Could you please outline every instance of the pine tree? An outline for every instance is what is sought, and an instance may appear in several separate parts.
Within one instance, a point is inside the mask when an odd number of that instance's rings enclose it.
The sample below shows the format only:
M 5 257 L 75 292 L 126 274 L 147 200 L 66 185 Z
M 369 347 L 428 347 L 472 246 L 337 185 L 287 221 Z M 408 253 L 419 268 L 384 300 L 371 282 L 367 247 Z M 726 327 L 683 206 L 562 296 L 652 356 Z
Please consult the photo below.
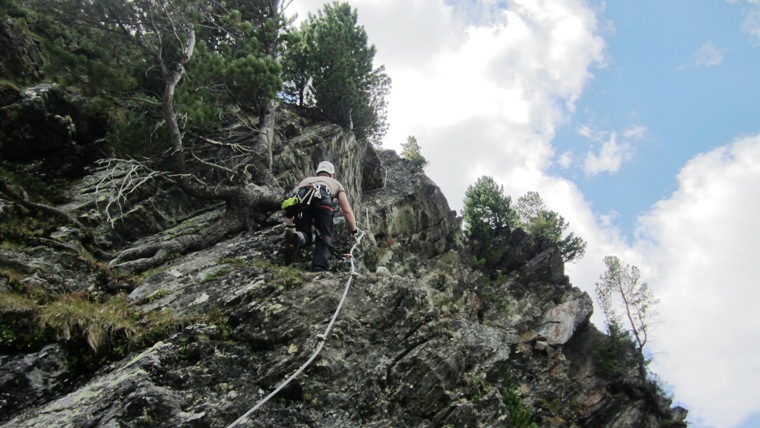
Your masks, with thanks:
M 570 225 L 563 217 L 553 210 L 548 210 L 538 192 L 531 191 L 520 197 L 514 205 L 522 227 L 532 234 L 549 238 L 557 244 L 565 262 L 571 262 L 580 259 L 585 253 L 586 243 L 582 238 L 575 236 L 573 232 L 566 233 Z
M 402 144 L 402 151 L 401 156 L 406 159 L 410 161 L 417 166 L 423 168 L 427 166 L 429 162 L 426 159 L 421 153 L 421 149 L 418 143 L 416 138 L 413 136 L 409 136 L 406 142 Z
M 366 31 L 358 23 L 358 14 L 349 4 L 336 2 L 325 6 L 317 15 L 309 15 L 307 23 L 298 31 L 292 34 L 291 50 L 287 50 L 284 60 L 289 97 L 297 99 L 300 104 L 309 102 L 307 95 L 313 96 L 313 104 L 331 120 L 347 128 L 353 129 L 357 137 L 379 145 L 387 129 L 387 97 L 392 82 L 382 67 L 374 68 L 373 62 L 376 51 L 374 45 L 369 45 Z
M 168 153 L 169 161 L 120 161 L 133 163 L 132 171 L 147 171 L 146 175 L 170 180 L 191 197 L 226 202 L 226 215 L 202 234 L 180 237 L 174 240 L 124 251 L 113 263 L 127 270 L 141 270 L 160 264 L 169 253 L 181 253 L 192 248 L 203 248 L 234 232 L 247 228 L 252 212 L 277 210 L 280 191 L 270 171 L 276 97 L 281 88 L 280 69 L 277 59 L 282 43 L 283 20 L 279 0 L 163 0 L 103 0 L 83 2 L 76 0 L 32 0 L 39 13 L 38 30 L 47 32 L 46 51 L 50 53 L 50 66 L 65 84 L 73 84 L 109 106 L 116 132 L 111 137 L 119 137 L 118 129 L 128 129 L 132 134 L 123 139 L 122 150 L 134 154 L 135 129 L 143 131 L 143 139 L 156 147 L 150 151 L 156 158 L 161 153 Z M 253 129 L 255 137 L 233 148 L 244 156 L 199 157 L 197 150 L 188 150 L 186 139 L 192 138 L 194 143 L 212 142 L 213 132 L 221 123 L 234 120 L 225 115 L 229 112 L 236 112 L 235 120 L 246 120 Z M 116 204 L 124 193 L 134 189 L 118 188 Z M 129 186 L 144 184 L 143 178 L 127 182 Z
M 603 259 L 607 270 L 600 277 L 600 281 L 596 283 L 595 292 L 606 319 L 607 325 L 622 328 L 627 325 L 626 329 L 632 334 L 636 342 L 638 350 L 643 353 L 643 349 L 647 342 L 651 322 L 651 318 L 654 314 L 654 307 L 658 301 L 653 295 L 646 282 L 642 280 L 640 270 L 635 266 L 624 263 L 617 256 L 607 256 Z M 620 314 L 621 309 L 624 317 Z
M 494 236 L 495 232 L 500 230 L 507 226 L 513 226 L 517 221 L 517 216 L 511 205 L 511 198 L 503 194 L 503 186 L 497 184 L 491 176 L 484 176 L 477 179 L 473 185 L 468 186 L 465 195 L 463 214 L 465 223 L 465 231 L 470 238 L 487 242 Z
M 608 331 L 612 341 L 633 338 L 637 356 L 635 360 L 641 382 L 647 386 L 646 390 L 653 401 L 657 401 L 657 392 L 658 384 L 656 380 L 656 375 L 650 373 L 647 367 L 649 360 L 645 358 L 644 349 L 649 339 L 649 333 L 655 314 L 655 306 L 658 302 L 646 282 L 642 280 L 640 270 L 635 266 L 624 263 L 617 256 L 607 256 L 603 259 L 606 266 L 606 272 L 600 276 L 600 281 L 595 284 L 595 294 L 605 316 Z

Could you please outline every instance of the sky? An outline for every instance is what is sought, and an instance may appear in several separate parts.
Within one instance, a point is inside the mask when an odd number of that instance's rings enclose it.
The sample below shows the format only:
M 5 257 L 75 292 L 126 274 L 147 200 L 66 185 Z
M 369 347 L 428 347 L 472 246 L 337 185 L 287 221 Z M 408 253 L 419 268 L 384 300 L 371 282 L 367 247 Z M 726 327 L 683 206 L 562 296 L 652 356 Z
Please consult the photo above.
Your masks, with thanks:
M 466 188 L 483 175 L 493 176 L 513 200 L 529 191 L 538 191 L 547 206 L 569 220 L 570 230 L 588 242 L 586 257 L 565 267 L 573 285 L 594 296 L 594 286 L 605 269 L 603 257 L 611 254 L 638 268 L 659 301 L 648 348 L 653 358 L 652 369 L 664 380 L 676 403 L 688 409 L 690 426 L 724 428 L 760 427 L 760 317 L 753 316 L 760 299 L 760 221 L 760 24 L 760 0 L 349 0 L 377 51 L 374 66 L 384 65 L 393 82 L 384 147 L 399 151 L 408 136 L 415 136 L 429 164 L 426 171 L 444 193 L 452 209 L 461 210 Z M 325 0 L 294 0 L 286 12 L 304 17 L 321 9 Z M 591 320 L 602 330 L 605 320 L 598 309 Z

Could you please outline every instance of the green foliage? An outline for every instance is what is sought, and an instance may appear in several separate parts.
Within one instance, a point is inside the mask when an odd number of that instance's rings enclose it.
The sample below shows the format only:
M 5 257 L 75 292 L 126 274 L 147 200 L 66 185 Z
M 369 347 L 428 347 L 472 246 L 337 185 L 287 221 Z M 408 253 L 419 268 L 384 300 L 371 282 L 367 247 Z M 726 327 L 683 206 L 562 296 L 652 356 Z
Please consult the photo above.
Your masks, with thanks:
M 167 289 L 160 289 L 150 295 L 145 299 L 147 304 L 148 303 L 153 302 L 161 299 L 172 294 L 172 291 Z
M 573 232 L 565 234 L 570 225 L 563 217 L 556 212 L 547 209 L 538 192 L 532 191 L 520 197 L 515 204 L 515 210 L 519 218 L 520 224 L 525 230 L 534 235 L 547 237 L 557 244 L 565 262 L 570 262 L 578 260 L 585 254 L 586 243 L 582 238 L 575 236 Z
M 421 153 L 421 149 L 418 143 L 416 138 L 413 136 L 409 136 L 406 142 L 402 144 L 402 151 L 401 156 L 406 159 L 410 161 L 417 166 L 422 168 L 426 167 L 429 163 L 426 159 Z
M 56 185 L 61 183 L 46 177 L 44 178 L 38 174 L 34 174 L 21 168 L 16 167 L 11 164 L 0 160 L 0 180 L 2 180 L 12 189 L 19 194 L 26 192 L 31 200 L 38 201 L 47 204 L 53 205 L 66 202 L 65 196 Z
M 11 81 L 4 78 L 0 78 L 0 94 L 1 94 L 7 91 L 8 92 L 15 92 L 13 93 L 19 92 L 21 88 L 20 88 L 16 82 Z
M 175 317 L 171 311 L 155 311 L 145 314 L 129 306 L 125 295 L 112 296 L 100 301 L 83 294 L 67 294 L 54 297 L 42 291 L 30 288 L 20 292 L 0 292 L 0 350 L 7 352 L 27 351 L 41 348 L 46 344 L 57 341 L 67 349 L 70 361 L 79 371 L 92 372 L 107 363 L 123 357 L 131 350 L 147 347 L 177 331 L 193 319 Z
M 47 60 L 46 73 L 66 85 L 74 85 L 91 98 L 109 117 L 114 130 L 107 139 L 126 153 L 132 144 L 139 144 L 140 154 L 155 154 L 167 147 L 162 106 L 162 100 L 169 73 L 187 56 L 193 55 L 185 67 L 186 77 L 181 80 L 172 100 L 181 127 L 199 132 L 213 132 L 225 118 L 223 112 L 233 105 L 260 113 L 281 88 L 281 69 L 276 59 L 281 42 L 280 31 L 285 24 L 280 17 L 269 13 L 263 2 L 236 0 L 213 2 L 190 0 L 173 3 L 171 7 L 147 0 L 124 1 L 116 0 L 102 0 L 95 2 L 31 0 L 31 5 L 39 11 L 33 25 L 40 37 Z
M 608 325 L 608 335 L 603 337 L 596 343 L 592 352 L 594 357 L 594 361 L 602 377 L 608 380 L 613 380 L 624 376 L 634 369 L 638 367 L 639 359 L 640 354 L 635 352 L 635 345 L 628 332 L 614 324 Z
M 466 235 L 472 240 L 474 253 L 472 266 L 477 269 L 498 264 L 508 249 L 503 246 L 489 244 L 497 236 L 499 231 L 507 227 L 514 228 L 520 227 L 533 235 L 547 238 L 556 244 L 565 262 L 577 260 L 585 254 L 586 242 L 572 233 L 566 233 L 569 225 L 562 216 L 555 212 L 547 209 L 537 192 L 529 192 L 523 196 L 513 205 L 510 197 L 505 195 L 502 187 L 491 176 L 483 176 L 466 189 L 463 213 Z
M 262 259 L 256 259 L 253 264 L 260 269 L 270 272 L 272 276 L 270 283 L 279 289 L 291 288 L 300 285 L 303 281 L 300 270 L 294 267 L 274 265 L 270 261 Z
M 223 312 L 219 308 L 218 306 L 214 305 L 207 312 L 207 316 L 208 322 L 217 326 L 221 330 L 223 339 L 228 339 L 232 333 L 232 328 L 229 323 L 228 318 L 224 316 Z
M 276 58 L 281 46 L 286 40 L 281 34 L 281 30 L 286 24 L 280 16 L 271 17 L 255 6 L 255 2 L 237 1 L 227 8 L 210 6 L 203 14 L 203 19 L 212 19 L 219 23 L 220 27 L 198 26 L 199 37 L 192 68 L 189 72 L 182 96 L 187 97 L 189 101 L 181 104 L 189 107 L 187 113 L 206 114 L 210 117 L 200 117 L 199 123 L 213 121 L 214 109 L 230 100 L 244 108 L 251 107 L 257 114 L 262 114 L 268 102 L 275 97 L 282 87 L 282 67 Z M 215 82 L 216 87 L 207 86 L 209 82 Z
M 30 296 L 14 292 L 2 292 L 0 296 L 0 350 L 12 351 L 35 349 L 40 347 L 45 338 L 43 333 L 37 327 L 36 319 L 39 311 L 38 302 Z
M 352 127 L 358 138 L 367 140 L 378 146 L 387 129 L 387 105 L 386 98 L 390 90 L 391 81 L 382 67 L 374 68 L 373 62 L 376 51 L 374 45 L 370 45 L 364 28 L 358 24 L 358 13 L 347 3 L 328 4 L 316 15 L 310 14 L 306 23 L 297 31 L 293 31 L 288 37 L 288 47 L 283 60 L 285 76 L 288 80 L 286 98 L 297 101 L 300 105 L 312 101 L 331 120 L 345 127 Z
M 0 16 L 5 16 L 12 15 L 16 14 L 20 12 L 20 8 L 15 0 L 0 0 Z
M 37 302 L 27 296 L 21 294 L 9 292 L 0 293 L 0 314 L 11 313 L 34 312 L 37 307 Z
M 0 324 L 0 349 L 4 348 L 11 345 L 16 341 L 16 337 L 11 327 L 5 324 Z
M 609 344 L 598 349 L 601 353 L 602 373 L 613 376 L 636 366 L 639 379 L 644 384 L 652 399 L 656 401 L 655 395 L 666 396 L 658 377 L 647 368 L 650 361 L 644 357 L 644 348 L 648 341 L 652 318 L 655 314 L 654 307 L 658 301 L 641 277 L 639 269 L 635 266 L 626 264 L 614 256 L 605 256 L 604 261 L 607 269 L 596 284 L 595 294 L 605 316 L 609 334 Z M 630 358 L 620 357 L 620 348 L 631 349 Z
M 283 90 L 284 97 L 287 102 L 300 106 L 305 106 L 307 103 L 308 90 L 310 78 L 308 70 L 310 58 L 306 39 L 308 36 L 308 24 L 304 23 L 300 30 L 295 30 L 288 33 L 286 40 L 286 48 L 285 53 L 282 58 L 282 65 L 284 85 Z
M 474 255 L 471 258 L 470 262 L 470 266 L 474 269 L 478 270 L 483 268 L 486 264 L 486 262 L 485 258 L 480 258 Z
M 558 415 L 561 410 L 562 410 L 563 406 L 563 402 L 557 398 L 549 399 L 543 398 L 541 402 L 544 408 L 545 408 L 553 415 Z
M 502 400 L 509 411 L 510 417 L 507 427 L 512 428 L 537 428 L 537 426 L 534 422 L 530 422 L 532 415 L 531 411 L 524 406 L 520 398 L 515 390 L 510 388 L 505 388 L 502 392 Z
M 511 207 L 511 198 L 503 194 L 503 186 L 497 184 L 491 176 L 483 176 L 467 188 L 465 195 L 463 214 L 465 223 L 465 232 L 472 239 L 487 242 L 493 238 L 495 232 L 505 227 L 515 225 L 517 221 L 517 215 Z
M 175 316 L 171 311 L 161 310 L 163 311 L 153 311 L 143 315 L 135 313 L 135 315 L 139 321 L 140 329 L 139 334 L 134 338 L 133 343 L 136 348 L 145 348 L 177 332 L 183 327 L 194 320 L 188 318 Z
M 206 275 L 201 282 L 204 283 L 216 280 L 222 278 L 228 274 L 232 271 L 230 268 L 226 267 L 222 267 L 214 272 Z

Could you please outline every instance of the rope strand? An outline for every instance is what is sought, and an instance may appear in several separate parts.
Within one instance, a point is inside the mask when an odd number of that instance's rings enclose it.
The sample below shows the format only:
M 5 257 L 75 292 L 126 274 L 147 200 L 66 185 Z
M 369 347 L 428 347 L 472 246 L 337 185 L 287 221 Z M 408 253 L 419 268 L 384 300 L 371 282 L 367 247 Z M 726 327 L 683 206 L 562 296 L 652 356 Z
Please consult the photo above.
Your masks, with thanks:
M 289 377 L 268 395 L 227 427 L 230 428 L 245 420 L 254 412 L 286 386 L 309 366 L 321 351 L 328 336 L 346 299 L 349 289 L 355 275 L 356 277 L 354 258 L 354 252 L 360 244 L 365 234 L 363 230 L 357 228 L 359 235 L 356 240 L 350 251 L 351 257 L 350 256 L 351 271 L 340 301 L 325 331 L 322 335 L 318 336 L 319 342 L 315 351 L 307 361 L 294 373 Z

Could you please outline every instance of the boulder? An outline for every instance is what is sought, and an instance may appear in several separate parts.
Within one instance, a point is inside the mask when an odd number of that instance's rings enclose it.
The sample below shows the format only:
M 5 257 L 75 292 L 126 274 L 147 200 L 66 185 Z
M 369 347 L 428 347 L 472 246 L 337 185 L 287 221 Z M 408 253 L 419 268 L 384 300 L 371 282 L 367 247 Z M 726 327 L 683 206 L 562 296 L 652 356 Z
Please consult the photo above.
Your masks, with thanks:
M 589 322 L 590 317 L 593 312 L 593 305 L 589 296 L 585 293 L 568 301 L 564 301 L 547 311 L 542 322 L 543 324 L 538 333 L 540 336 L 544 337 L 549 345 L 561 345 L 567 343 L 579 328 Z

